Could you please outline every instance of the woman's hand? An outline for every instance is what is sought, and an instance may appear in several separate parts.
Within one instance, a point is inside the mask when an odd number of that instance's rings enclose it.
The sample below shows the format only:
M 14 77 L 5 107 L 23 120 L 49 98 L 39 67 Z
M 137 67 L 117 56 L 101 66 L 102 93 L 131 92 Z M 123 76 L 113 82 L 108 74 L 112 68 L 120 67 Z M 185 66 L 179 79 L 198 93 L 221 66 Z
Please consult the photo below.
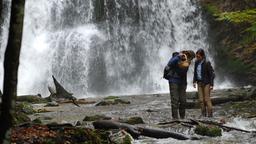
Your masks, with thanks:
M 193 83 L 193 87 L 196 88 L 196 83 Z

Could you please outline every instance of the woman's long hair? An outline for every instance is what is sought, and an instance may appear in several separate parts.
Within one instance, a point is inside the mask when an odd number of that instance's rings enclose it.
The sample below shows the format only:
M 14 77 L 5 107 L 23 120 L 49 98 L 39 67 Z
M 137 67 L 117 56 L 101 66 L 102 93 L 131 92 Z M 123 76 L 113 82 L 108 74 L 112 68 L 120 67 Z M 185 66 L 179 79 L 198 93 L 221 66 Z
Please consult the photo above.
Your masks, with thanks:
M 204 60 L 206 58 L 205 51 L 202 49 L 198 49 L 200 50 L 197 50 L 196 54 L 198 54 L 203 57 Z

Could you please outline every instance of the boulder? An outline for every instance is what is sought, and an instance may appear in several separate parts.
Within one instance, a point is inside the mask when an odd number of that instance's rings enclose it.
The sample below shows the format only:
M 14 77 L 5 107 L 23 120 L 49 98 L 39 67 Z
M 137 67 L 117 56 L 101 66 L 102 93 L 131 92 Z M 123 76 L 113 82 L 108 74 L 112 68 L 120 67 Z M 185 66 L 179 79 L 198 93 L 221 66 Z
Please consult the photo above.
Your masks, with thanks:
M 137 124 L 144 124 L 144 122 L 142 118 L 140 117 L 131 117 L 128 119 L 124 120 L 120 120 L 120 122 L 127 123 L 132 125 Z

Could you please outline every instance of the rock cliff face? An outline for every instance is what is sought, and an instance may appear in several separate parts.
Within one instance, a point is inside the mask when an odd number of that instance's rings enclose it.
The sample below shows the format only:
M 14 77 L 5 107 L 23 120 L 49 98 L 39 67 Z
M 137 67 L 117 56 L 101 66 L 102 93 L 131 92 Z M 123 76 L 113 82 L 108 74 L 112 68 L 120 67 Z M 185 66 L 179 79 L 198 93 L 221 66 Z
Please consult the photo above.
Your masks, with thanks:
M 216 71 L 228 75 L 233 81 L 238 84 L 256 84 L 256 0 L 200 0 L 201 5 L 204 13 L 205 18 L 208 22 L 209 30 L 209 38 L 211 49 L 214 54 L 216 66 Z

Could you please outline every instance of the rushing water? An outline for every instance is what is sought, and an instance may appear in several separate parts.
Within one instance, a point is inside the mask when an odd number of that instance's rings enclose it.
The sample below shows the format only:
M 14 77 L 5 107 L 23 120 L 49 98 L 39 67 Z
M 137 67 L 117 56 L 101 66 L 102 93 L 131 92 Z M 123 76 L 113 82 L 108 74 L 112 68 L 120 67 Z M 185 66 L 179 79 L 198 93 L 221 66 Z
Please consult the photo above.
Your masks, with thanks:
M 51 75 L 54 75 L 64 86 L 68 90 L 74 93 L 76 97 L 84 96 L 119 94 L 131 94 L 163 92 L 168 92 L 168 84 L 162 77 L 163 66 L 168 62 L 172 52 L 186 49 L 195 50 L 199 48 L 203 48 L 208 52 L 209 46 L 207 42 L 206 24 L 202 19 L 201 12 L 195 0 L 131 0 L 127 1 L 123 0 L 26 0 L 26 4 L 24 24 L 24 31 L 22 45 L 19 74 L 18 94 L 31 94 L 40 93 L 44 95 L 48 94 L 47 86 L 52 84 Z M 5 16 L 6 20 L 2 28 L 4 31 L 1 35 L 1 54 L 0 61 L 2 64 L 4 48 L 6 45 L 8 21 L 8 12 Z M 191 70 L 190 72 L 188 82 L 191 83 Z M 2 77 L 2 66 L 0 73 Z M 219 87 L 222 84 L 218 82 Z

